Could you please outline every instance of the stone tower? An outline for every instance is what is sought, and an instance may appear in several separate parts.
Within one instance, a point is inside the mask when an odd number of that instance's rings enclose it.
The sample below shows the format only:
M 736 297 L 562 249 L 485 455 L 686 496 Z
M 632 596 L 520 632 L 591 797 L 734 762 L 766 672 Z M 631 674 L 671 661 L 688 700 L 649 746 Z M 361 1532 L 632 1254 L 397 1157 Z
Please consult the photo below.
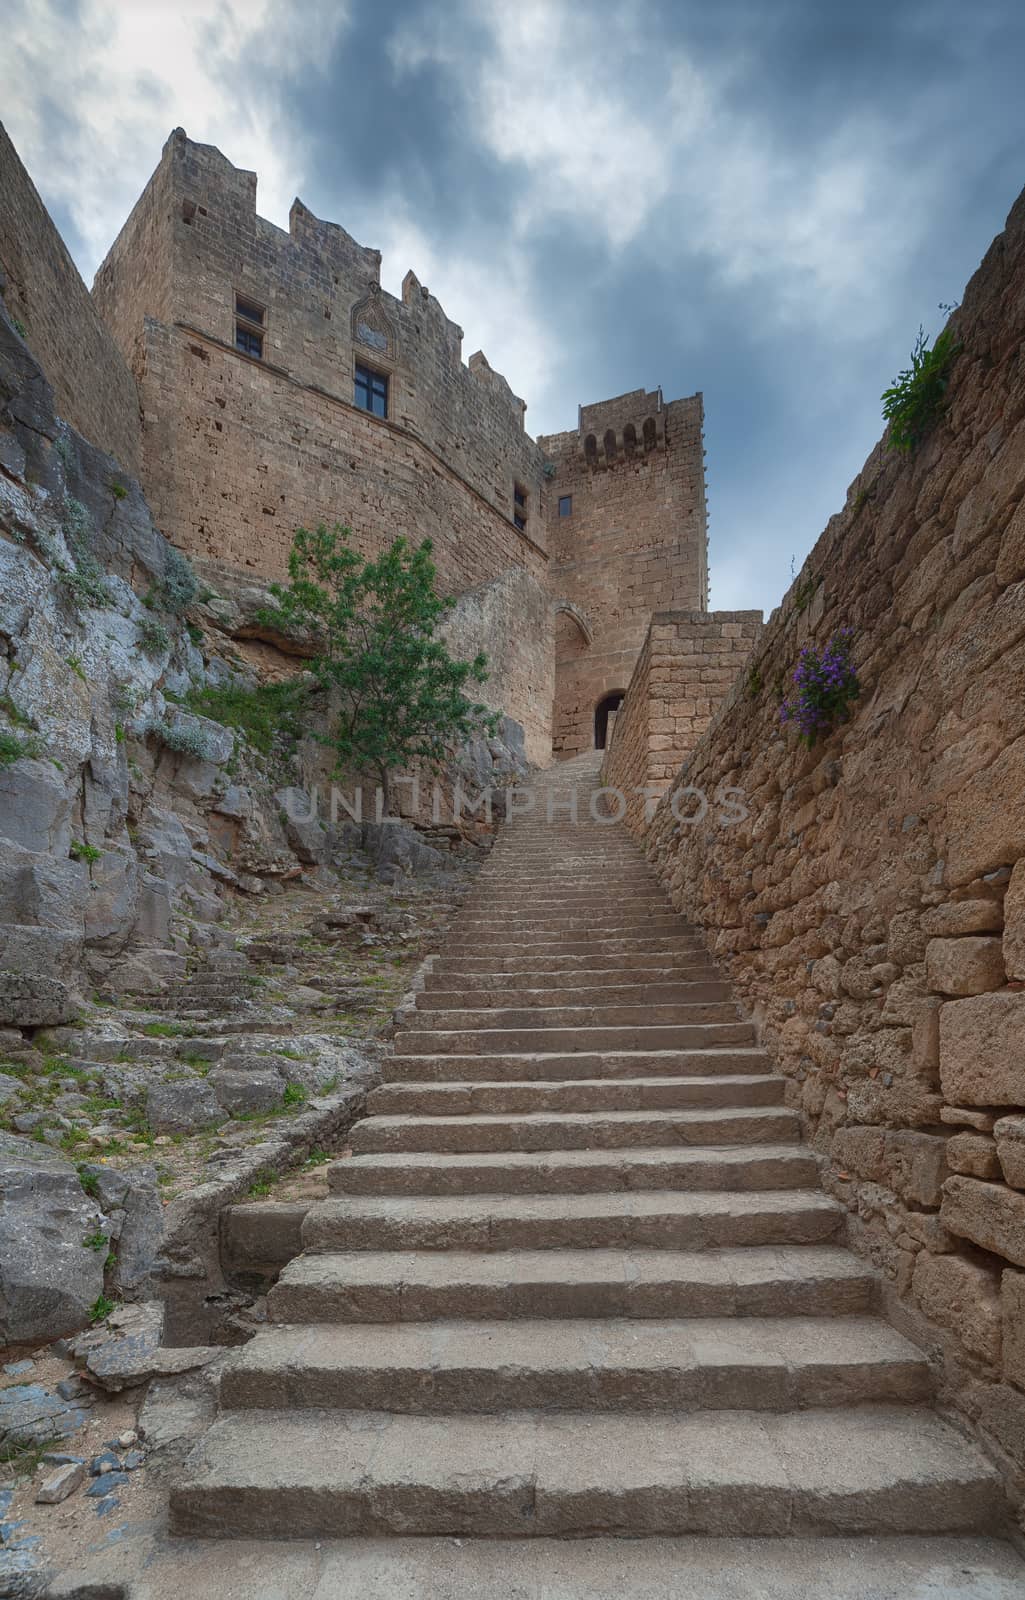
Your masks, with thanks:
M 666 403 L 660 391 L 636 391 L 580 408 L 578 429 L 537 440 L 546 457 L 551 590 L 555 606 L 556 681 L 553 741 L 555 755 L 565 757 L 605 744 L 608 717 L 626 691 L 654 612 L 707 609 L 707 543 L 701 394 Z

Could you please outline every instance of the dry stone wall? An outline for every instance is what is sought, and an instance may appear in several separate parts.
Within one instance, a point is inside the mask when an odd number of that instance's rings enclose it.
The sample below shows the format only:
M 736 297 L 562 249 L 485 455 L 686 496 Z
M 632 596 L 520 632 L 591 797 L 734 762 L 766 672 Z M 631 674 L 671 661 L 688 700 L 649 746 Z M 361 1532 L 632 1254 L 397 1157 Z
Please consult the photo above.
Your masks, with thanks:
M 123 468 L 137 476 L 141 460 L 139 400 L 132 374 L 114 338 L 97 312 L 67 250 L 2 125 L 0 130 L 0 294 L 43 366 L 54 390 L 57 411 L 78 431 L 108 453 L 117 457 Z
M 954 321 L 962 349 L 952 369 L 946 415 L 911 458 L 878 446 L 820 539 L 730 696 L 678 774 L 677 784 L 742 787 L 750 815 L 738 826 L 680 823 L 665 798 L 646 834 L 646 850 L 676 903 L 701 928 L 753 1014 L 825 1163 L 826 1185 L 849 1209 L 851 1241 L 881 1267 L 898 1314 L 942 1356 L 945 1388 L 1019 1473 L 1025 1473 L 1025 714 L 1025 205 L 1022 198 L 968 287 Z M 780 704 L 803 644 L 824 645 L 840 628 L 850 628 L 861 693 L 849 720 L 807 750 L 780 720 Z

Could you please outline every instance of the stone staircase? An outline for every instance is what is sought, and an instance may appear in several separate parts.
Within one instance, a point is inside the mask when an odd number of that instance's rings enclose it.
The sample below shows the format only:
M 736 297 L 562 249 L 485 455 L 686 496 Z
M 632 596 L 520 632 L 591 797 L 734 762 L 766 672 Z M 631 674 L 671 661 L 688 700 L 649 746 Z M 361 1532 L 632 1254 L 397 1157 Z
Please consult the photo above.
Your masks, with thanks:
M 352 1137 L 353 1154 L 330 1168 L 331 1195 L 306 1217 L 303 1254 L 288 1266 L 270 1296 L 271 1323 L 240 1352 L 221 1382 L 221 1413 L 171 1492 L 170 1531 L 209 1540 L 383 1538 L 393 1581 L 373 1594 L 436 1592 L 404 1587 L 409 1534 L 523 1541 L 618 1536 L 788 1536 L 807 1562 L 807 1536 L 999 1534 L 1006 1509 L 999 1479 L 977 1446 L 930 1408 L 931 1372 L 920 1351 L 878 1317 L 873 1273 L 842 1246 L 842 1211 L 816 1188 L 817 1166 L 767 1060 L 698 939 L 669 907 L 635 846 L 617 826 L 544 818 L 545 798 L 579 782 L 584 819 L 597 762 L 583 757 L 540 776 L 535 813 L 507 827 L 395 1041 L 394 1056 Z M 699 1592 L 709 1597 L 768 1591 L 733 1587 L 731 1543 Z M 613 1592 L 581 1580 L 528 1592 L 591 1597 Z M 825 1555 L 807 1593 L 837 1595 Z M 517 1594 L 514 1558 L 494 1593 Z M 943 1594 L 1012 1594 L 966 1583 Z M 571 1565 L 561 1545 L 553 1559 L 564 1578 Z

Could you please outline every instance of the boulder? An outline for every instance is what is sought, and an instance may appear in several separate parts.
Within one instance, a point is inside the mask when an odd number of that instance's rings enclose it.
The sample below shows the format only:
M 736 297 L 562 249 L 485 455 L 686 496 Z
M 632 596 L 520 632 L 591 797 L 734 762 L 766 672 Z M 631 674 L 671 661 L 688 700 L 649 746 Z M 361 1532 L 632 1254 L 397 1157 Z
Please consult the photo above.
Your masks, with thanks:
M 151 875 L 174 888 L 184 885 L 189 875 L 193 846 L 188 834 L 178 817 L 170 810 L 154 806 L 148 809 L 136 839 L 137 851 L 147 864 Z
M 82 1243 L 96 1231 L 102 1218 L 96 1203 L 85 1194 L 75 1168 L 49 1148 L 0 1134 L 0 1344 L 51 1340 L 78 1329 L 88 1320 L 89 1310 L 103 1289 L 104 1253 Z
M 940 1073 L 943 1096 L 950 1103 L 969 1105 L 1025 1105 L 1025 993 L 1003 991 L 947 1002 L 940 1011 Z
M 190 1133 L 202 1131 L 224 1121 L 224 1111 L 207 1080 L 199 1077 L 188 1077 L 151 1085 L 146 1096 L 146 1116 L 150 1127 L 156 1134 Z
M 138 866 L 134 853 L 126 849 L 105 850 L 99 861 L 93 864 L 90 873 L 90 891 L 84 907 L 84 931 L 86 943 L 117 949 L 126 941 L 136 918 L 138 899 Z
M 76 1020 L 80 1014 L 82 1004 L 66 983 L 55 978 L 1 969 L 0 974 L 0 1026 L 12 1026 L 22 1028 L 59 1025 Z
M 120 1176 L 127 1178 L 127 1187 L 119 1208 L 123 1214 L 117 1240 L 115 1275 L 116 1287 L 124 1294 L 135 1295 L 150 1278 L 164 1237 L 164 1207 L 160 1196 L 156 1168 L 145 1165 Z
M 955 996 L 972 996 L 997 989 L 1004 983 L 1005 973 L 1001 938 L 994 936 L 967 936 L 955 938 L 932 938 L 926 948 L 926 968 L 929 986 L 940 993 Z
M 273 798 L 280 808 L 282 823 L 289 846 L 302 863 L 328 865 L 333 854 L 332 832 L 316 814 L 315 802 L 311 804 L 311 793 L 294 786 L 279 790 Z
M 32 976 L 43 973 L 63 981 L 73 980 L 79 970 L 83 958 L 84 934 L 82 928 L 54 928 L 0 923 L 0 967 L 11 972 Z
M 221 1068 L 211 1073 L 209 1081 L 217 1100 L 224 1109 L 233 1115 L 264 1112 L 281 1107 L 285 1083 L 279 1073 L 272 1068 L 234 1071 L 228 1068 Z
M 412 875 L 430 872 L 443 866 L 446 860 L 440 852 L 423 843 L 416 829 L 395 819 L 379 823 L 364 823 L 362 831 L 362 848 L 377 865 L 379 870 L 396 869 L 399 874 Z

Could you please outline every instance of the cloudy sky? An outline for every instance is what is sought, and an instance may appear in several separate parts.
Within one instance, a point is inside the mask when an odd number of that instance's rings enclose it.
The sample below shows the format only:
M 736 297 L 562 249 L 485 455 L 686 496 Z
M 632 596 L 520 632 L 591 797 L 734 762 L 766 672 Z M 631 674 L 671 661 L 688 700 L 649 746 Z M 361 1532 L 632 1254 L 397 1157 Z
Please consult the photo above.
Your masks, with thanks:
M 577 403 L 659 383 L 668 397 L 705 392 L 713 606 L 772 608 L 881 431 L 878 394 L 905 361 L 919 323 L 936 332 L 1025 182 L 1024 7 L 1008 0 L 648 0 L 632 6 L 610 0 L 1 0 L 0 113 L 88 282 L 176 125 L 259 174 L 259 210 L 284 226 L 293 195 L 384 253 L 383 281 L 394 291 L 410 265 L 466 331 L 464 355 L 480 347 L 528 401 L 532 433 L 575 426 Z

